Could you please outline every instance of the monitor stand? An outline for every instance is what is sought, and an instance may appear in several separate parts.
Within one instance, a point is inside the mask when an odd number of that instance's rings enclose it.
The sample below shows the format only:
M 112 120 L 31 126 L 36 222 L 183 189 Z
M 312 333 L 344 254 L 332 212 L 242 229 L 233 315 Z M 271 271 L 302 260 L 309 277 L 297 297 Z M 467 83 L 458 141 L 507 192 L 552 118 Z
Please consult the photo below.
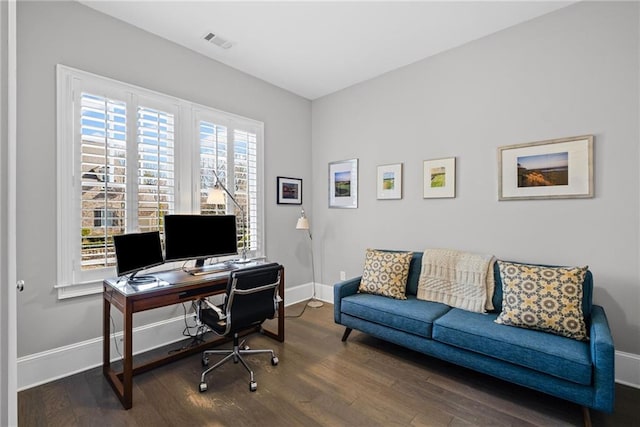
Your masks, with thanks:
M 157 277 L 149 275 L 136 276 L 137 271 L 130 275 L 127 280 L 128 284 L 142 284 L 149 283 L 157 281 Z

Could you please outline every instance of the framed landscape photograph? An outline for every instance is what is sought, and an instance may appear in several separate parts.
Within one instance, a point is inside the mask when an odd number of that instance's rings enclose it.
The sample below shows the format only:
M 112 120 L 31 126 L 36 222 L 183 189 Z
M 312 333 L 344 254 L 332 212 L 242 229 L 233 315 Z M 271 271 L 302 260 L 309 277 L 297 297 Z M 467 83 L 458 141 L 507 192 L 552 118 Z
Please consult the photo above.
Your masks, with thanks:
M 302 205 L 302 179 L 277 176 L 277 204 L 285 204 Z
M 455 157 L 448 158 L 427 160 L 423 161 L 423 198 L 455 198 Z
M 498 188 L 498 200 L 520 200 L 570 198 L 590 198 L 594 196 L 593 183 L 593 135 L 580 136 L 499 147 L 498 152 L 499 177 Z
M 358 159 L 352 159 L 348 160 L 338 161 L 329 163 L 329 208 L 357 208 L 358 200 Z
M 377 167 L 377 199 L 402 199 L 402 163 L 397 164 L 383 165 Z

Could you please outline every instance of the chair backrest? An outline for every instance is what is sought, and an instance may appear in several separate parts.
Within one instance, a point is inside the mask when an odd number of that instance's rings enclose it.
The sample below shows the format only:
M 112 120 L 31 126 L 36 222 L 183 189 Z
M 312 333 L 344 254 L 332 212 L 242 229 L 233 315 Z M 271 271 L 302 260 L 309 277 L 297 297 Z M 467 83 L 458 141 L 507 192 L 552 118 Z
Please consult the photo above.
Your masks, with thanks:
M 227 318 L 228 331 L 235 332 L 260 323 L 269 318 L 273 318 L 277 309 L 278 299 L 278 287 L 280 283 L 282 267 L 277 262 L 234 271 L 230 275 L 227 287 L 227 298 L 225 304 L 225 310 Z

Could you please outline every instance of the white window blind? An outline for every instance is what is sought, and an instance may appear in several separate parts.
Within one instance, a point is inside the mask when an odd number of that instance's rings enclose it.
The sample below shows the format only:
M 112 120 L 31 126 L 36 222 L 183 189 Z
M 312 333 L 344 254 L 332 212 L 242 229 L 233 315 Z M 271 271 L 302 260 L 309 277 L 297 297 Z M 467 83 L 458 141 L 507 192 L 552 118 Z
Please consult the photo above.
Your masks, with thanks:
M 224 186 L 228 188 L 227 179 L 227 128 L 216 124 L 200 120 L 199 125 L 200 157 L 200 213 L 204 215 L 222 215 L 226 213 L 226 208 L 225 204 L 214 204 L 209 201 L 209 192 L 216 185 L 215 171 Z
M 243 242 L 239 247 L 246 246 L 248 250 L 253 251 L 258 250 L 257 229 L 257 159 L 256 134 L 250 132 L 234 129 L 234 160 L 235 196 L 239 203 L 243 206 L 246 216 L 246 223 L 241 225 L 246 229 L 247 242 Z M 242 231 L 243 230 L 239 230 L 239 235 L 242 240 Z
M 59 299 L 101 292 L 103 279 L 116 276 L 113 236 L 126 233 L 158 230 L 162 233 L 164 215 L 169 213 L 236 214 L 239 218 L 238 248 L 243 249 L 245 228 L 251 256 L 263 256 L 264 236 L 261 225 L 263 220 L 262 153 L 263 123 L 255 121 L 173 97 L 64 66 L 57 65 L 57 112 L 58 264 L 57 287 Z M 208 190 L 215 185 L 213 170 L 246 211 L 246 222 L 242 224 L 239 213 L 230 199 L 219 205 L 208 204 Z
M 137 217 L 138 229 L 142 232 L 159 230 L 163 231 L 163 218 L 165 214 L 174 213 L 175 203 L 174 150 L 174 115 L 146 107 L 138 107 L 137 121 L 138 173 L 138 184 Z
M 200 188 L 201 214 L 210 215 L 233 214 L 237 217 L 238 250 L 242 251 L 246 246 L 247 250 L 256 253 L 259 249 L 258 218 L 257 149 L 257 134 L 203 120 L 199 122 L 200 162 Z M 244 211 L 244 219 L 239 207 L 227 198 L 224 204 L 214 204 L 209 199 L 209 193 L 216 183 L 215 172 L 222 183 L 233 196 Z M 228 134 L 234 135 L 232 139 L 228 140 Z
M 80 269 L 84 270 L 109 267 L 115 265 L 115 256 L 112 236 L 124 233 L 126 224 L 126 151 L 127 147 L 126 106 L 125 102 L 82 92 L 81 99 L 80 125 L 81 143 L 81 223 L 76 235 L 81 242 Z

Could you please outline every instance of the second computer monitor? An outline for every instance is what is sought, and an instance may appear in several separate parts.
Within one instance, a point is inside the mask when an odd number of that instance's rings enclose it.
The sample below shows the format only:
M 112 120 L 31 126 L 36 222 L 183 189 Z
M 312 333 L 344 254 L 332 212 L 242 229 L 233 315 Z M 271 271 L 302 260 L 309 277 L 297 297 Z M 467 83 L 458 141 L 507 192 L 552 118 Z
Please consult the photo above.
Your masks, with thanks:
M 175 261 L 196 259 L 197 260 L 233 254 L 237 254 L 237 240 L 236 217 L 232 215 L 166 215 L 164 224 L 165 246 L 165 261 Z
M 116 258 L 117 273 L 119 277 L 130 273 L 132 281 L 137 272 L 155 266 L 163 264 L 163 260 L 160 236 L 158 230 L 153 232 L 137 233 L 132 233 L 113 236 Z

